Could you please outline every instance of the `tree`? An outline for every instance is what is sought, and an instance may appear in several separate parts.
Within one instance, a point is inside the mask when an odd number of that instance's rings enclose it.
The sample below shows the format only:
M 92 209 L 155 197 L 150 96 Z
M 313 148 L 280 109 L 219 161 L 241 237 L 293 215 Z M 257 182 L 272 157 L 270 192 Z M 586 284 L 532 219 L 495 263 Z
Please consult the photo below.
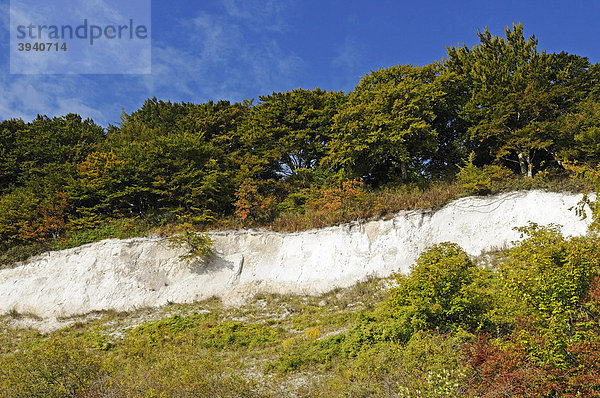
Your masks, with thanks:
M 290 177 L 302 170 L 313 170 L 325 155 L 330 141 L 332 120 L 344 98 L 342 92 L 327 92 L 317 88 L 313 90 L 299 89 L 260 97 L 260 102 L 252 108 L 251 113 L 240 129 L 240 136 L 246 150 L 245 155 L 249 165 L 254 165 L 253 177 L 258 176 L 277 179 Z
M 199 220 L 215 214 L 224 214 L 232 211 L 237 162 L 234 155 L 240 149 L 236 142 L 235 132 L 237 128 L 236 119 L 244 110 L 244 105 L 225 102 L 200 104 L 172 103 L 148 99 L 141 109 L 129 115 L 123 114 L 121 126 L 112 126 L 109 130 L 107 140 L 101 150 L 91 154 L 77 167 L 83 184 L 79 203 L 82 210 L 91 209 L 92 213 L 107 215 L 113 213 L 141 215 L 148 212 L 192 216 Z
M 398 180 L 398 174 L 403 182 L 422 174 L 426 163 L 436 148 L 436 139 L 434 101 L 443 95 L 433 83 L 436 76 L 435 66 L 416 67 L 409 65 L 399 65 L 389 68 L 381 69 L 364 76 L 353 92 L 349 93 L 347 103 L 334 118 L 334 136 L 326 162 L 335 170 L 343 170 L 355 177 L 361 177 L 373 185 L 383 184 L 390 181 Z
M 561 137 L 564 143 L 560 149 L 559 156 L 564 159 L 582 161 L 592 165 L 597 165 L 600 161 L 600 100 L 590 97 L 577 104 L 576 108 L 572 112 L 566 113 L 560 118 L 559 122 Z
M 534 167 L 538 167 L 544 161 L 559 161 L 556 156 L 561 144 L 556 123 L 558 117 L 571 109 L 591 86 L 585 84 L 585 77 L 590 65 L 587 59 L 565 53 L 549 54 L 537 50 L 537 40 L 534 35 L 526 39 L 523 35 L 523 26 L 519 24 L 505 30 L 506 38 L 493 36 L 487 29 L 478 33 L 480 43 L 471 49 L 467 47 L 450 47 L 443 65 L 447 70 L 462 76 L 468 81 L 472 95 L 463 108 L 463 115 L 469 124 L 469 137 L 479 156 L 516 165 L 518 173 L 532 177 Z

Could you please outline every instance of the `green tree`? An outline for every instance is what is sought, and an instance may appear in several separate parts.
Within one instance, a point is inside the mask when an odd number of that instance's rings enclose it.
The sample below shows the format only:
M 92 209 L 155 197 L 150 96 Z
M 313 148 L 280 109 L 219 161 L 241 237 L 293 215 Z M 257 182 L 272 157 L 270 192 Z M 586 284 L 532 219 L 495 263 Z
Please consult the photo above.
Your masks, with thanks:
M 600 100 L 590 97 L 577 104 L 577 107 L 571 112 L 567 113 L 560 118 L 560 132 L 564 143 L 559 154 L 564 159 L 582 161 L 592 165 L 600 164 Z
M 252 108 L 251 112 L 240 129 L 240 136 L 246 149 L 245 158 L 250 173 L 249 177 L 258 177 L 263 179 L 289 177 L 301 171 L 314 169 L 325 155 L 330 141 L 332 120 L 344 98 L 342 92 L 327 92 L 317 88 L 313 90 L 299 89 L 260 97 L 260 102 Z
M 471 49 L 467 47 L 450 47 L 443 66 L 448 70 L 461 76 L 468 82 L 471 98 L 465 105 L 462 111 L 464 118 L 469 124 L 469 138 L 480 157 L 515 165 L 521 175 L 533 176 L 533 169 L 545 161 L 559 161 L 557 154 L 562 146 L 556 123 L 558 117 L 571 109 L 573 105 L 588 92 L 591 86 L 585 82 L 590 65 L 587 59 L 565 53 L 549 54 L 537 50 L 537 40 L 533 35 L 526 40 L 523 34 L 523 26 L 519 24 L 506 29 L 506 38 L 493 36 L 487 29 L 478 33 L 480 43 Z
M 326 162 L 335 169 L 344 170 L 354 177 L 361 177 L 373 185 L 377 185 L 400 179 L 406 181 L 422 174 L 425 163 L 436 149 L 436 139 L 434 101 L 443 95 L 433 83 L 436 76 L 435 66 L 416 67 L 409 65 L 399 65 L 372 72 L 361 79 L 361 81 L 349 95 L 346 104 L 334 118 L 334 136 Z

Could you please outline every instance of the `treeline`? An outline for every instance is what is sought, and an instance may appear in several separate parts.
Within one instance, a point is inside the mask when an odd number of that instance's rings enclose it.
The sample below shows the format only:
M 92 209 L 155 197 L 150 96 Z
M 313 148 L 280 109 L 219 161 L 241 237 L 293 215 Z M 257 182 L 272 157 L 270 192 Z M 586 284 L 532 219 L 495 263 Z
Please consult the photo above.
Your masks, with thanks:
M 50 119 L 42 116 L 28 123 L 16 119 L 0 122 L 0 240 L 5 247 L 55 239 L 72 232 L 93 229 L 109 220 L 144 220 L 149 224 L 185 222 L 205 226 L 230 217 L 247 224 L 267 222 L 283 212 L 303 212 L 306 206 L 331 206 L 327 194 L 340 201 L 335 189 L 351 196 L 355 191 L 452 180 L 466 159 L 471 159 L 471 167 L 494 166 L 496 172 L 532 177 L 539 173 L 561 173 L 565 160 L 596 165 L 600 159 L 600 66 L 579 55 L 538 51 L 535 37 L 525 38 L 521 24 L 506 29 L 506 37 L 495 37 L 486 30 L 478 33 L 480 43 L 473 47 L 450 47 L 444 60 L 424 66 L 400 65 L 369 72 L 350 93 L 299 89 L 259 97 L 257 102 L 232 103 L 225 101 L 198 104 L 165 102 L 152 98 L 132 114 L 123 114 L 121 124 L 104 128 L 75 114 Z

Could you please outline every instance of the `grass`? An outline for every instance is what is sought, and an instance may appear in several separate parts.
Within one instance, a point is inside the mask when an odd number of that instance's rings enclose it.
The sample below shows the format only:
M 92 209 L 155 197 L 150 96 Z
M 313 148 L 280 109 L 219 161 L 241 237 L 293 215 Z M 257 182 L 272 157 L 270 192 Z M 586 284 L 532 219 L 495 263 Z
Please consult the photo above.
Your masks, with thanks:
M 152 310 L 148 309 L 130 313 L 109 312 L 98 314 L 51 333 L 41 334 L 33 330 L 10 328 L 11 317 L 6 317 L 0 324 L 0 397 L 214 397 L 275 397 L 392 396 L 402 393 L 406 396 L 440 396 L 445 381 L 462 379 L 466 371 L 460 360 L 459 339 L 430 333 L 420 334 L 407 345 L 384 341 L 353 357 L 345 356 L 341 350 L 346 334 L 359 323 L 363 313 L 371 310 L 388 296 L 389 279 L 372 278 L 344 289 L 336 289 L 320 296 L 266 294 L 258 295 L 245 305 L 238 307 L 226 307 L 214 299 L 192 304 L 175 304 Z M 422 390 L 428 394 L 413 395 Z
M 440 181 L 423 185 L 409 184 L 398 187 L 380 189 L 366 192 L 348 206 L 336 212 L 325 213 L 319 209 L 307 209 L 302 212 L 286 212 L 279 215 L 272 221 L 260 226 L 266 229 L 277 231 L 299 231 L 336 225 L 357 220 L 362 220 L 385 217 L 401 211 L 408 210 L 438 209 L 454 200 L 474 194 L 457 181 L 451 182 Z M 491 182 L 487 194 L 496 194 L 513 191 L 528 190 L 544 190 L 552 192 L 567 192 L 574 193 L 589 192 L 593 189 L 589 183 L 577 178 L 562 176 L 527 178 L 515 176 L 513 178 Z
M 170 305 L 158 310 L 144 310 L 133 313 L 108 312 L 45 335 L 29 330 L 10 328 L 11 316 L 5 317 L 0 332 L 0 397 L 39 396 L 132 396 L 220 396 L 225 397 L 318 396 L 338 370 L 332 363 L 326 363 L 315 342 L 326 341 L 342 334 L 356 321 L 357 313 L 385 297 L 384 281 L 372 278 L 346 289 L 338 289 L 317 297 L 289 295 L 267 294 L 257 296 L 245 306 L 227 308 L 215 299 L 193 304 Z
M 352 357 L 344 354 L 343 349 L 348 332 L 359 325 L 364 313 L 371 311 L 388 296 L 392 279 L 370 278 L 347 288 L 339 288 L 318 296 L 260 294 L 241 307 L 225 307 L 216 299 L 190 304 L 172 304 L 159 309 L 146 309 L 131 313 L 109 312 L 95 314 L 68 327 L 48 334 L 10 327 L 12 319 L 6 316 L 0 324 L 0 397 L 214 397 L 287 397 L 454 396 L 456 381 L 464 379 L 467 371 L 461 361 L 461 338 L 422 332 L 407 344 L 386 341 L 374 345 Z

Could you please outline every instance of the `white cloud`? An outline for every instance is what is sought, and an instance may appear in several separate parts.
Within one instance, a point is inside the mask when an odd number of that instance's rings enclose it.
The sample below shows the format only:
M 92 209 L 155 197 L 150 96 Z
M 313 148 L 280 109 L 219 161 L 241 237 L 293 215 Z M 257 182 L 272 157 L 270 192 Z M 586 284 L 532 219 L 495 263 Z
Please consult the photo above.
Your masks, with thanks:
M 307 70 L 304 61 L 294 53 L 293 49 L 283 47 L 278 40 L 285 31 L 286 14 L 290 12 L 284 2 L 267 1 L 264 9 L 259 6 L 264 3 L 253 0 L 244 1 L 224 0 L 222 13 L 200 12 L 174 26 L 171 32 L 160 32 L 169 40 L 153 38 L 152 57 L 152 75 L 136 76 L 102 75 L 0 75 L 0 119 L 15 118 L 30 120 L 38 114 L 45 114 L 51 117 L 73 112 L 92 118 L 103 126 L 118 121 L 119 111 L 124 106 L 128 112 L 140 106 L 145 98 L 155 96 L 164 100 L 202 102 L 210 99 L 215 100 L 224 99 L 239 101 L 248 96 L 255 96 L 299 87 L 300 76 Z M 9 29 L 7 13 L 0 13 L 0 24 Z M 0 68 L 8 71 L 8 59 L 0 60 Z M 8 37 L 5 43 L 0 43 L 0 50 L 8 44 Z
M 104 121 L 103 115 L 101 111 L 85 104 L 85 92 L 88 87 L 73 79 L 58 79 L 40 75 L 22 75 L 3 78 L 0 84 L 4 89 L 4 95 L 0 97 L 0 118 L 20 118 L 27 121 L 33 119 L 39 114 L 44 114 L 50 116 L 57 116 L 69 113 L 77 113 L 85 117 L 90 117 L 97 121 Z
M 135 40 L 119 39 L 111 40 L 101 36 L 92 42 L 92 29 L 95 29 L 94 34 L 98 34 L 104 27 L 126 25 L 130 19 L 135 20 L 134 26 L 144 25 L 147 29 L 150 25 L 150 0 L 130 0 L 124 3 L 116 0 L 91 0 L 84 2 L 68 0 L 61 0 L 54 3 L 41 3 L 37 0 L 20 0 L 10 6 L 11 32 L 16 33 L 19 25 L 26 27 L 33 23 L 34 27 L 30 32 L 36 37 L 36 26 L 42 28 L 69 26 L 76 32 L 84 23 L 88 24 L 87 39 L 77 39 L 62 37 L 57 43 L 65 42 L 67 51 L 58 50 L 58 45 L 56 51 L 16 51 L 17 43 L 25 41 L 17 38 L 17 34 L 11 37 L 11 72 L 36 74 L 41 73 L 127 73 L 131 74 L 150 73 L 150 40 Z M 67 5 L 69 11 L 65 12 Z M 25 39 L 29 42 L 35 41 Z M 55 41 L 50 39 L 45 41 Z
M 275 31 L 283 31 L 287 26 L 284 21 L 285 15 L 292 6 L 292 2 L 284 0 L 220 0 L 229 16 L 236 19 L 244 22 L 251 28 L 256 30 Z

